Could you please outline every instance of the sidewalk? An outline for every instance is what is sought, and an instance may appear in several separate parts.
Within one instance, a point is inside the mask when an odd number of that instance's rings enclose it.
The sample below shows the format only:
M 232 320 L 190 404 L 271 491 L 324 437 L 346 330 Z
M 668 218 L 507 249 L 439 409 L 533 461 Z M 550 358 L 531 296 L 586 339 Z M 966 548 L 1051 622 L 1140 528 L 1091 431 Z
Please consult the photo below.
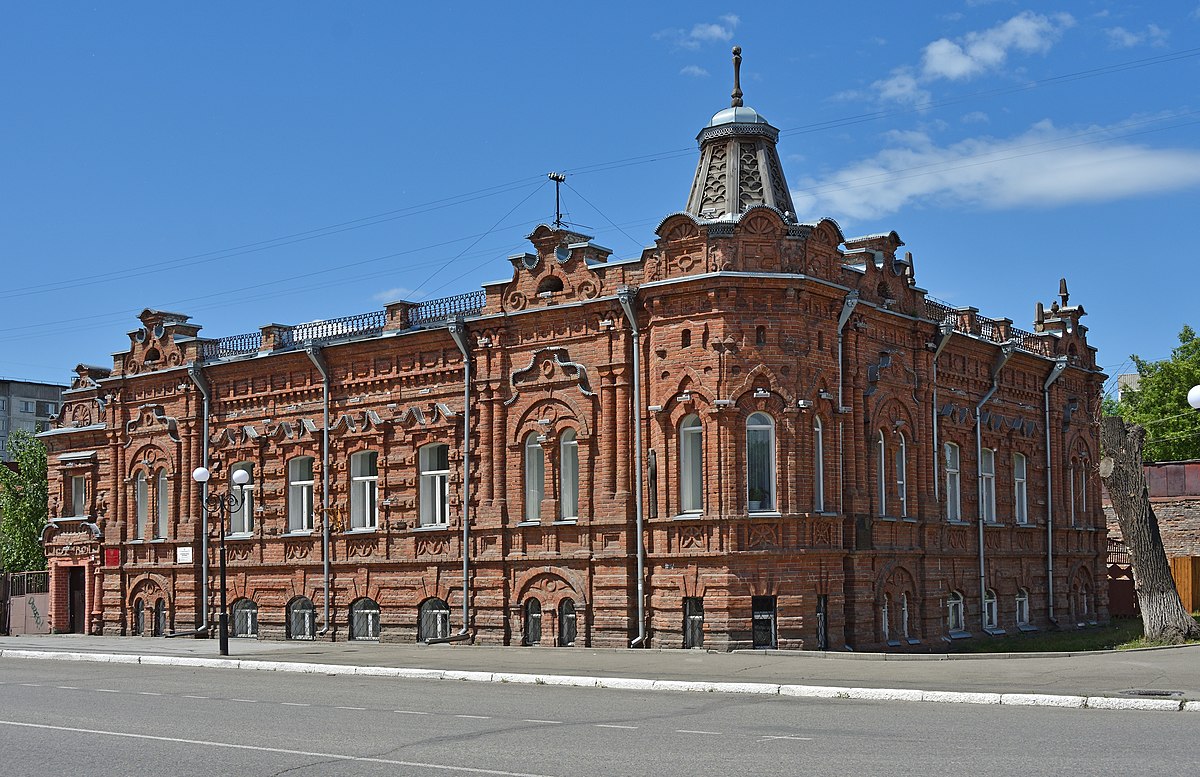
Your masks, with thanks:
M 913 655 L 766 651 L 715 653 L 701 651 L 507 647 L 376 643 L 281 642 L 231 639 L 229 660 L 220 661 L 216 639 L 56 636 L 0 637 L 0 654 L 5 658 L 62 658 L 70 660 L 115 660 L 158 664 L 214 665 L 230 668 L 343 673 L 668 690 L 694 690 L 832 697 L 1200 711 L 1200 645 L 1130 651 L 1075 654 L 1015 654 Z M 51 656 L 46 652 L 78 654 Z

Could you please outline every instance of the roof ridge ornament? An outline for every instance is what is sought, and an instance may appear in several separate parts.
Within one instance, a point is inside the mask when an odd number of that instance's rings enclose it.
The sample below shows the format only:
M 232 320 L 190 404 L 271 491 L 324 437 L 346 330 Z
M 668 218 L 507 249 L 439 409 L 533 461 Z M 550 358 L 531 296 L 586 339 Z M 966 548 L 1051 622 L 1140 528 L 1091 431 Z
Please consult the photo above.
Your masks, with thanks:
M 734 71 L 734 87 L 731 96 L 731 107 L 743 107 L 743 93 L 740 84 L 741 46 L 734 46 L 732 50 Z

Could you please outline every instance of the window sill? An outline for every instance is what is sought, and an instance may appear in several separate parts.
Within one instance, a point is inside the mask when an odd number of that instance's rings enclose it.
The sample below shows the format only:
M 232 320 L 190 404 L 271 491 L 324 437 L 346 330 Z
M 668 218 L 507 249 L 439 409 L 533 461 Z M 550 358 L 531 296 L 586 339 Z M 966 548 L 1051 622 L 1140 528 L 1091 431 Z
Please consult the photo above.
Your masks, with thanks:
M 243 540 L 249 540 L 254 538 L 254 532 L 237 532 L 235 533 L 229 533 L 225 535 L 225 539 L 230 541 Z
M 153 538 L 145 541 L 151 543 L 162 543 L 166 542 L 166 538 Z
M 748 512 L 747 516 L 752 517 L 778 518 L 783 516 L 779 511 L 755 511 L 753 512 Z
M 895 517 L 889 516 L 883 515 L 885 516 L 876 516 L 877 520 L 889 522 L 894 522 L 898 519 Z
M 951 526 L 968 526 L 972 525 L 969 521 L 955 520 L 947 520 L 946 523 Z
M 1042 528 L 1038 525 L 1030 522 L 1023 523 L 1014 523 L 1013 526 L 1020 529 L 1033 529 Z
M 578 518 L 564 518 L 553 522 L 552 525 L 576 525 L 578 522 Z
M 996 520 L 988 521 L 984 520 L 983 525 L 986 527 L 1001 527 L 1005 525 L 1001 522 Z
M 1018 626 L 1018 630 L 1023 633 L 1028 633 L 1035 632 L 1039 630 L 1037 627 L 1030 624 L 1022 624 Z
M 539 521 L 521 521 L 514 525 L 520 527 L 536 527 L 544 525 Z
M 972 636 L 969 632 L 960 630 L 954 630 L 949 633 L 948 639 L 953 640 L 969 639 Z
M 890 640 L 886 642 L 886 646 L 893 647 L 900 647 L 902 643 L 898 640 Z
M 346 530 L 344 533 L 350 535 L 355 535 L 372 534 L 377 531 L 377 527 L 358 527 Z
M 918 645 L 922 643 L 919 639 L 910 637 L 905 640 L 908 645 Z
M 310 528 L 305 530 L 290 530 L 281 536 L 292 538 L 308 537 L 312 536 L 314 532 Z
M 679 520 L 700 519 L 704 517 L 703 511 L 689 511 L 673 515 L 671 520 Z
M 411 527 L 408 531 L 417 532 L 424 532 L 445 531 L 449 529 L 449 524 L 429 524 L 427 525 L 420 525 Z
M 985 633 L 993 637 L 998 637 L 1006 635 L 1008 633 L 1005 629 L 997 627 L 985 627 L 984 630 Z

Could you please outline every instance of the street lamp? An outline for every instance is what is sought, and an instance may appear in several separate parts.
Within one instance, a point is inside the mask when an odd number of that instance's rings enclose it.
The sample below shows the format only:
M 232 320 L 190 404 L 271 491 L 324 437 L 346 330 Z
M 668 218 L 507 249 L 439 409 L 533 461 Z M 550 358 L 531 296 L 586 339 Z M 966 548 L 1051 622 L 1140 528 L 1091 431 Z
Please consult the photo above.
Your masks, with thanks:
M 1190 406 L 1194 409 L 1200 410 L 1200 384 L 1190 389 L 1187 396 L 1187 400 Z
M 232 474 L 232 484 L 237 487 L 236 495 L 231 491 L 224 494 L 211 493 L 201 503 L 205 512 L 218 518 L 220 526 L 219 561 L 220 577 L 220 608 L 218 618 L 219 654 L 226 657 L 229 653 L 229 634 L 228 627 L 225 538 L 227 533 L 226 517 L 240 509 L 243 503 L 243 487 L 250 481 L 250 474 L 244 469 L 236 469 Z M 211 472 L 206 467 L 197 467 L 192 474 L 193 480 L 203 486 L 211 479 Z

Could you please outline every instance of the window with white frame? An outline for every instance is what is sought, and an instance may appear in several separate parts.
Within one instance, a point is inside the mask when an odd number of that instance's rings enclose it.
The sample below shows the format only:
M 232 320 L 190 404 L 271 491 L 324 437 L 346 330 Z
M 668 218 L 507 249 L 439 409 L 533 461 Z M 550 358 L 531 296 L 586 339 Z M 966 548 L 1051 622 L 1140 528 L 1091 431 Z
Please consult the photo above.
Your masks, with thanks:
M 947 597 L 947 624 L 949 632 L 960 632 L 965 631 L 964 600 L 961 593 L 957 591 L 951 591 Z
M 681 420 L 679 425 L 680 467 L 680 508 L 683 513 L 698 513 L 703 511 L 703 435 L 701 421 L 697 414 L 689 414 Z
M 880 629 L 883 643 L 891 640 L 890 625 L 890 596 L 885 593 L 882 598 L 880 612 Z
M 351 470 L 351 529 L 365 529 L 376 528 L 378 521 L 377 487 L 378 483 L 378 453 L 373 451 L 362 451 L 352 455 L 350 460 Z
M 775 429 L 773 419 L 765 413 L 757 412 L 749 416 L 746 426 L 747 484 L 748 488 L 747 493 L 750 512 L 771 512 L 775 510 Z
M 984 447 L 981 451 L 980 466 L 980 494 L 982 518 L 985 523 L 993 523 L 996 519 L 995 480 L 995 451 Z
M 418 610 L 418 631 L 417 638 L 418 642 L 427 642 L 434 639 L 443 639 L 449 635 L 449 622 L 450 610 L 447 602 L 439 598 L 429 598 L 420 604 Z
M 536 522 L 541 520 L 541 504 L 544 498 L 545 467 L 544 452 L 537 432 L 531 432 L 525 436 L 524 449 L 525 501 L 524 520 L 528 522 Z
M 1076 468 L 1076 476 L 1078 491 L 1078 506 L 1079 524 L 1087 526 L 1088 499 L 1088 484 L 1089 462 L 1086 455 L 1081 455 L 1078 460 L 1078 464 Z
M 20 412 L 32 414 L 35 413 L 36 405 L 36 401 L 20 400 Z
M 813 429 L 813 464 L 814 472 L 813 495 L 813 507 L 815 512 L 825 512 L 824 451 L 823 426 L 820 418 L 815 418 Z
M 380 617 L 381 613 L 379 605 L 374 600 L 365 597 L 357 600 L 350 605 L 349 612 L 349 639 L 359 641 L 378 641 L 380 637 Z
M 946 493 L 946 516 L 949 521 L 961 521 L 960 498 L 961 494 L 960 485 L 960 451 L 959 446 L 953 443 L 947 442 L 944 446 Z
M 1014 500 L 1014 519 L 1017 524 L 1024 525 L 1028 523 L 1027 492 L 1027 459 L 1022 453 L 1013 453 Z
M 574 429 L 565 429 L 560 438 L 560 479 L 560 518 L 564 520 L 573 520 L 578 517 L 579 505 L 579 449 L 577 435 Z
M 145 472 L 139 472 L 135 477 L 135 502 L 136 520 L 135 527 L 137 539 L 145 539 L 149 514 L 149 488 Z
M 256 637 L 258 633 L 258 606 L 253 600 L 246 598 L 241 598 L 232 603 L 231 608 L 230 637 Z
M 995 592 L 991 589 L 986 589 L 984 597 L 984 628 L 997 629 L 999 624 L 998 615 L 997 598 Z
M 1069 512 L 1069 525 L 1073 527 L 1077 525 L 1076 508 L 1076 476 L 1077 462 L 1073 457 L 1069 464 L 1067 474 L 1067 485 Z
M 1023 588 L 1019 588 L 1016 597 L 1015 619 L 1018 626 L 1028 626 L 1030 622 L 1029 595 L 1028 591 Z
M 315 612 L 312 600 L 304 596 L 298 596 L 289 601 L 286 607 L 286 638 L 292 640 L 311 640 L 315 638 Z
M 900 599 L 901 611 L 901 636 L 906 640 L 911 638 L 910 629 L 910 621 L 909 600 L 907 592 L 903 592 Z
M 905 435 L 900 432 L 895 463 L 895 468 L 897 491 L 897 498 L 900 517 L 907 517 L 907 447 Z
M 229 532 L 233 534 L 247 534 L 253 532 L 254 498 L 253 464 L 249 462 L 239 462 L 230 468 L 231 482 L 233 473 L 240 471 L 246 472 L 248 479 L 245 485 L 241 486 L 240 491 L 235 487 L 235 491 L 241 500 L 237 509 L 231 512 Z
M 169 489 L 168 478 L 165 470 L 159 470 L 156 480 L 156 526 L 155 537 L 164 539 L 167 535 L 169 516 Z
M 436 443 L 423 446 L 419 452 L 419 499 L 420 523 L 425 526 L 448 525 L 449 474 L 448 445 Z
M 87 501 L 86 486 L 88 478 L 85 476 L 77 475 L 71 477 L 71 499 L 72 515 L 78 517 L 87 515 Z
M 877 515 L 882 516 L 887 515 L 887 479 L 886 456 L 886 443 L 884 433 L 881 429 L 878 434 L 877 441 Z
M 288 530 L 292 532 L 311 531 L 314 525 L 314 504 L 313 500 L 314 490 L 314 481 L 313 474 L 314 458 L 309 456 L 292 458 L 288 465 Z

